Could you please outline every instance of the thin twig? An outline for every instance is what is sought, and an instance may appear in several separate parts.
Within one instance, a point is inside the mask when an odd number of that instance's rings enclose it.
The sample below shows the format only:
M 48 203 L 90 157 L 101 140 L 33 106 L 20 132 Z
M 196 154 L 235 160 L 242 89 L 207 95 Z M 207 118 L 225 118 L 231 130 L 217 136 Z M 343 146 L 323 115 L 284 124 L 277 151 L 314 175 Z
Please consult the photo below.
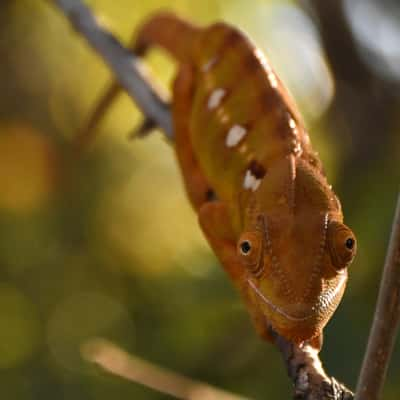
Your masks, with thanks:
M 384 267 L 383 276 L 381 281 L 376 309 L 366 352 L 363 363 L 357 387 L 356 396 L 356 400 L 378 400 L 381 393 L 399 325 L 400 317 L 400 196 L 399 194 L 395 215 L 393 222 L 392 231 Z
M 98 22 L 88 7 L 80 0 L 51 0 L 67 17 L 76 31 L 80 33 L 107 64 L 120 84 L 135 102 L 143 113 L 160 127 L 170 140 L 173 135 L 172 121 L 168 106 L 151 83 L 137 58 L 126 49 L 121 44 L 112 34 L 104 29 Z
M 114 344 L 103 339 L 93 339 L 83 344 L 81 351 L 83 358 L 88 361 L 96 364 L 108 372 L 134 382 L 138 383 L 162 393 L 167 394 L 179 399 L 190 400 L 245 400 L 245 397 L 240 397 L 231 393 L 191 379 L 167 370 L 135 356 L 130 355 L 126 352 Z

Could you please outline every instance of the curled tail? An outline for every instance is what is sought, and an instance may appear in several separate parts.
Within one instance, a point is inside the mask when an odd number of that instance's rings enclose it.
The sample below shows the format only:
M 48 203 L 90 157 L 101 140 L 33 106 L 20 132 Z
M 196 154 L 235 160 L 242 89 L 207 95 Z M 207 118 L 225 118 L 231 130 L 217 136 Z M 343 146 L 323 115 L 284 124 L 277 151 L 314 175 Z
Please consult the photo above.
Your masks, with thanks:
M 133 43 L 133 49 L 136 54 L 143 55 L 149 47 L 156 46 L 164 49 L 180 62 L 188 61 L 192 56 L 193 49 L 200 29 L 196 27 L 188 22 L 181 19 L 172 13 L 162 12 L 151 17 L 138 31 Z
M 164 12 L 153 16 L 146 22 L 141 27 L 133 36 L 129 44 L 128 48 L 137 55 L 144 55 L 149 48 L 154 46 L 165 49 L 169 54 L 180 62 L 188 61 L 192 57 L 194 45 L 200 29 L 170 13 Z M 100 99 L 96 105 L 84 127 L 80 131 L 75 140 L 78 149 L 82 150 L 87 147 L 91 143 L 95 136 L 95 130 L 106 112 L 122 89 L 117 82 L 113 82 Z

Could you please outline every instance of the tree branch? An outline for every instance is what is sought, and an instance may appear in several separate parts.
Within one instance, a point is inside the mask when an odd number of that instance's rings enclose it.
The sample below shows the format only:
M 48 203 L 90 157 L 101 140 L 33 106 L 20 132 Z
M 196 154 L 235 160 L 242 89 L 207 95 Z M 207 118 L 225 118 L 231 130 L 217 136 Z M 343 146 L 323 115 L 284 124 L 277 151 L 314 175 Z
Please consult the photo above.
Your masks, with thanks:
M 231 393 L 191 379 L 167 370 L 135 356 L 130 355 L 114 344 L 104 339 L 92 339 L 82 345 L 81 352 L 84 359 L 88 361 L 96 364 L 106 371 L 113 374 L 131 381 L 136 382 L 152 389 L 179 399 L 188 400 L 246 400 L 245 397 L 235 395 Z
M 364 359 L 357 387 L 357 391 L 356 400 L 377 400 L 382 390 L 399 325 L 400 317 L 400 195 L 399 195 L 388 249 L 382 278 L 380 286 L 377 304 L 366 353 Z
M 120 84 L 148 118 L 156 123 L 164 132 L 169 139 L 172 139 L 173 135 L 172 121 L 168 106 L 165 101 L 151 84 L 146 74 L 142 65 L 138 62 L 137 58 L 121 45 L 119 41 L 109 32 L 102 28 L 93 15 L 88 7 L 80 0 L 50 0 L 64 13 L 76 31 L 80 33 L 109 67 Z
M 330 377 L 326 374 L 316 349 L 307 344 L 299 346 L 288 341 L 270 329 L 270 332 L 275 341 L 276 345 L 282 354 L 289 376 L 293 382 L 294 386 L 294 400 L 352 400 L 354 397 L 353 393 L 341 383 L 338 382 L 334 377 Z

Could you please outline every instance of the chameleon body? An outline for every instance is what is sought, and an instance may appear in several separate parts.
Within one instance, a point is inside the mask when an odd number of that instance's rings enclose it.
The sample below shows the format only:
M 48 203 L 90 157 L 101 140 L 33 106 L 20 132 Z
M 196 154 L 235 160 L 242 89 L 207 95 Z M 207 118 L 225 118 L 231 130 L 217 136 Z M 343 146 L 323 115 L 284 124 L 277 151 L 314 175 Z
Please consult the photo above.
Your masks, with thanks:
M 217 23 L 205 28 L 196 27 L 170 14 L 163 13 L 154 16 L 139 29 L 133 50 L 141 56 L 152 46 L 163 48 L 177 60 L 178 73 L 173 86 L 172 106 L 176 152 L 189 198 L 199 217 L 200 225 L 213 250 L 239 290 L 261 336 L 270 340 L 270 328 L 286 338 L 297 343 L 308 341 L 316 347 L 321 347 L 322 331 L 341 300 L 347 280 L 347 268 L 355 253 L 356 245 L 353 233 L 344 225 L 340 203 L 327 181 L 317 155 L 312 149 L 309 138 L 292 99 L 265 57 L 242 32 L 224 23 Z

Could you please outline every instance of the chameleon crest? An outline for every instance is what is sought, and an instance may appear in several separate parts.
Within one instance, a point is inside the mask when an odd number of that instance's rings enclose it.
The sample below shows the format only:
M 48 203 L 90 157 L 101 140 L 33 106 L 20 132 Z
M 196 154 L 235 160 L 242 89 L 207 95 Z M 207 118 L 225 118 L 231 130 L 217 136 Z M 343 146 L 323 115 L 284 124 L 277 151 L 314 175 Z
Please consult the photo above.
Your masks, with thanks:
M 347 268 L 356 253 L 356 240 L 351 230 L 344 224 L 340 203 L 327 181 L 317 154 L 313 151 L 309 138 L 297 109 L 284 86 L 264 55 L 242 32 L 224 23 L 217 23 L 206 28 L 196 27 L 170 14 L 163 13 L 154 16 L 139 29 L 134 46 L 135 53 L 142 55 L 152 46 L 163 48 L 177 60 L 178 72 L 173 88 L 172 107 L 175 135 L 175 150 L 190 201 L 198 214 L 201 227 L 215 253 L 242 295 L 259 333 L 268 340 L 270 327 L 288 339 L 298 343 L 309 341 L 317 347 L 321 345 L 322 331 L 341 300 L 347 282 Z

